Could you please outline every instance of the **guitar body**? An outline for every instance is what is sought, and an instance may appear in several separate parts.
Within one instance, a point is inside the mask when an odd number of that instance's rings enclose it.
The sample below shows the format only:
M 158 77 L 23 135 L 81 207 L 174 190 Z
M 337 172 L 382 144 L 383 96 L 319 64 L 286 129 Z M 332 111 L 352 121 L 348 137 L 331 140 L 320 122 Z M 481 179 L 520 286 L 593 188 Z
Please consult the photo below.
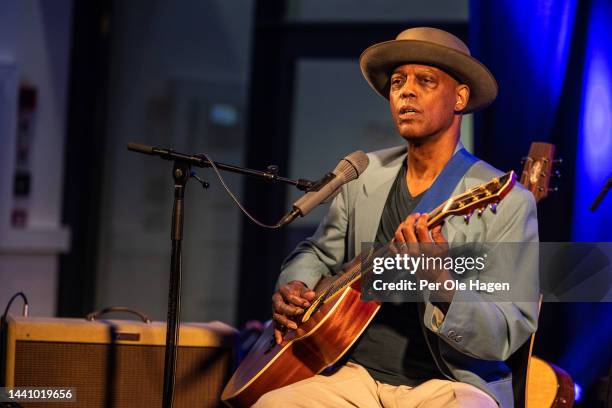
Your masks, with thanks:
M 272 390 L 309 378 L 335 363 L 347 352 L 378 311 L 380 303 L 372 301 L 360 301 L 360 277 L 355 282 L 321 305 L 306 321 L 299 324 L 297 329 L 286 334 L 282 344 L 277 345 L 274 339 L 273 324 L 267 327 L 224 389 L 222 400 L 233 407 L 247 407 L 253 405 L 261 395 Z M 310 308 L 317 307 L 314 303 Z

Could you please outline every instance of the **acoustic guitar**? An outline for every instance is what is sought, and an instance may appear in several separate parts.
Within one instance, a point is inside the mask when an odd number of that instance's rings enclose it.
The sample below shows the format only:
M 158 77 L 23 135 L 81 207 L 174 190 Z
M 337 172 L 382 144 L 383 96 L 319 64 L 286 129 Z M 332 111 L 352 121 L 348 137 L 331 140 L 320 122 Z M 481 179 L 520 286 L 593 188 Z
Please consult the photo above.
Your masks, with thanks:
M 559 367 L 532 355 L 528 360 L 526 394 L 526 408 L 572 408 L 574 400 L 574 384 L 569 374 Z M 535 142 L 531 144 L 528 156 L 525 160 L 524 166 L 519 182 L 534 195 L 536 203 L 547 197 L 550 191 L 556 191 L 549 187 L 552 174 L 552 169 L 555 162 L 555 146 L 549 143 Z M 533 337 L 530 346 L 530 349 L 533 345 Z M 528 354 L 531 355 L 531 349 Z
M 247 407 L 252 405 L 265 393 L 313 376 L 334 364 L 347 352 L 365 329 L 380 308 L 381 303 L 377 301 L 364 301 L 360 299 L 362 273 L 371 273 L 372 258 L 382 255 L 378 252 L 358 255 L 343 271 L 315 288 L 316 298 L 301 317 L 296 330 L 288 330 L 281 345 L 275 343 L 272 324 L 266 328 L 236 371 L 223 391 L 222 399 L 226 404 L 236 407 Z M 516 183 L 516 175 L 512 171 L 449 199 L 429 213 L 428 228 L 432 228 L 451 216 L 465 216 L 467 221 L 475 210 L 480 214 L 489 206 L 494 213 L 497 205 L 507 194 Z

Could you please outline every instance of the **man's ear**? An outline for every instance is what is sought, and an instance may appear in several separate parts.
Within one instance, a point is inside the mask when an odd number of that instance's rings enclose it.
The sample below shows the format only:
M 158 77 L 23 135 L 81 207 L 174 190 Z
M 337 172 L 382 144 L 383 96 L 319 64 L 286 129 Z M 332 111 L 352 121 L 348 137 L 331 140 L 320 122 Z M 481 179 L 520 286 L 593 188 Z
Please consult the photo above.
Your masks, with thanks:
M 464 84 L 459 84 L 456 88 L 456 103 L 454 108 L 455 112 L 459 112 L 463 111 L 466 107 L 469 101 L 470 94 L 470 90 L 468 86 Z

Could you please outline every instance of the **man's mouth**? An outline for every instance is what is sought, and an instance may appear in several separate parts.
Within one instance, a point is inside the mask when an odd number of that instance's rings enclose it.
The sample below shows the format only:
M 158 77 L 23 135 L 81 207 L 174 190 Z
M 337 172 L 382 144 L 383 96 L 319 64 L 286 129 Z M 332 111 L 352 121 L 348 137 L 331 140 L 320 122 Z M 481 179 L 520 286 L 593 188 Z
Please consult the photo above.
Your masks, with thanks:
M 412 118 L 413 117 L 421 113 L 422 112 L 418 109 L 412 106 L 405 106 L 399 109 L 399 118 L 406 119 Z

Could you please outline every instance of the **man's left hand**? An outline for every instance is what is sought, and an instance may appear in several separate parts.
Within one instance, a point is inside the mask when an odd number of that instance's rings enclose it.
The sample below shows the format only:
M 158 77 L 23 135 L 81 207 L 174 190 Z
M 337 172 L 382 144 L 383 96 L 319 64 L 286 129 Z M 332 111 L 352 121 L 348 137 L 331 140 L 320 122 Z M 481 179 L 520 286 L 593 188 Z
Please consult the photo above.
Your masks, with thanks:
M 435 226 L 430 232 L 427 224 L 429 220 L 429 214 L 412 213 L 406 219 L 397 229 L 394 236 L 395 243 L 406 246 L 404 247 L 411 256 L 419 256 L 423 254 L 428 257 L 439 257 L 443 258 L 447 255 L 449 247 L 447 241 L 441 232 L 442 226 L 440 225 Z M 442 283 L 447 280 L 452 279 L 450 272 L 445 269 L 440 270 L 424 269 L 422 268 L 415 273 L 419 279 L 425 279 L 430 282 Z M 446 313 L 448 306 L 453 297 L 454 291 L 442 289 L 431 293 L 435 301 Z
M 444 255 L 448 250 L 448 244 L 441 231 L 442 226 L 438 225 L 432 229 L 430 233 L 427 223 L 429 219 L 429 214 L 414 213 L 409 215 L 403 223 L 397 229 L 394 236 L 396 243 L 403 244 L 417 244 L 422 243 L 427 245 L 420 246 L 431 256 L 437 256 Z

